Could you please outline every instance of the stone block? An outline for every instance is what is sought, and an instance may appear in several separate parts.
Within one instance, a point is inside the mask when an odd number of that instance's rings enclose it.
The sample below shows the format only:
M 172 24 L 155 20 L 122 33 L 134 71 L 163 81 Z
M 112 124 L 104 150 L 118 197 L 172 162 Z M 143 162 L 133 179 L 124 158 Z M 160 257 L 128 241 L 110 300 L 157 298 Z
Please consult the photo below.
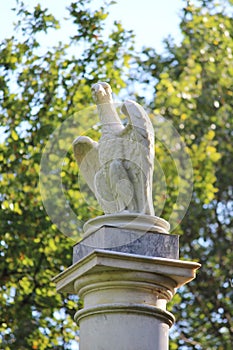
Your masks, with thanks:
M 139 230 L 126 229 L 107 226 L 103 226 L 83 239 L 73 247 L 73 264 L 80 260 L 91 253 L 96 249 L 139 255 L 151 257 L 158 257 L 170 259 L 179 259 L 179 236 L 158 232 L 143 232 Z

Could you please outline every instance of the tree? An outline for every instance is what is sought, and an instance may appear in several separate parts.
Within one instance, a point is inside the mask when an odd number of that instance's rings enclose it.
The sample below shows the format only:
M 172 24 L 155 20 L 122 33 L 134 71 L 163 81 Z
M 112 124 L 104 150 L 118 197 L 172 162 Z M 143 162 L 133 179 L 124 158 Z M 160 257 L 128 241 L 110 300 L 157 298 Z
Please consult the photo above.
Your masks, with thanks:
M 1 215 L 1 298 L 1 349 L 70 349 L 72 340 L 78 337 L 78 329 L 73 320 L 73 316 L 77 309 L 77 300 L 70 296 L 65 297 L 57 294 L 51 278 L 71 263 L 72 246 L 74 242 L 59 231 L 44 210 L 39 187 L 40 162 L 44 147 L 55 129 L 70 116 L 91 103 L 91 85 L 99 80 L 110 80 L 116 92 L 125 85 L 123 80 L 133 41 L 132 32 L 126 32 L 119 22 L 115 22 L 107 38 L 104 40 L 106 21 L 110 2 L 106 1 L 102 7 L 94 9 L 90 0 L 81 0 L 70 4 L 68 10 L 69 18 L 76 26 L 76 32 L 71 38 L 68 44 L 59 43 L 56 47 L 44 48 L 41 44 L 44 33 L 55 31 L 59 34 L 59 23 L 50 12 L 39 5 L 30 10 L 22 2 L 18 2 L 16 7 L 18 22 L 16 26 L 18 34 L 3 41 L 0 48 L 1 75 L 0 79 L 1 123 L 4 135 L 1 141 Z M 81 218 L 86 221 L 88 215 L 88 208 L 79 193 L 77 181 L 78 171 L 71 151 L 63 160 L 63 176 L 69 168 L 69 175 L 64 177 L 64 188 L 67 188 L 67 200 Z M 71 47 L 78 48 L 78 56 L 71 56 Z M 62 141 L 58 148 L 65 149 Z M 77 226 L 76 234 L 82 228 Z
M 73 316 L 81 302 L 77 298 L 60 296 L 51 281 L 52 277 L 71 264 L 72 240 L 61 233 L 44 210 L 38 184 L 41 158 L 46 144 L 57 127 L 74 115 L 76 111 L 89 106 L 91 99 L 91 85 L 98 80 L 108 80 L 115 89 L 115 93 L 128 84 L 139 83 L 154 89 L 154 97 L 150 104 L 155 113 L 164 116 L 178 131 L 193 164 L 194 186 L 192 200 L 185 218 L 174 232 L 180 234 L 181 258 L 200 261 L 202 266 L 197 278 L 178 293 L 170 307 L 177 319 L 172 335 L 171 349 L 188 350 L 231 349 L 233 340 L 232 307 L 233 303 L 232 272 L 232 165 L 232 121 L 233 29 L 230 3 L 224 8 L 226 2 L 222 0 L 218 6 L 212 1 L 197 1 L 195 6 L 187 0 L 182 13 L 181 23 L 182 43 L 176 46 L 171 39 L 166 41 L 166 53 L 158 55 L 153 48 L 145 48 L 136 56 L 132 46 L 132 33 L 124 30 L 119 22 L 115 23 L 107 39 L 103 39 L 106 34 L 105 25 L 110 3 L 95 10 L 90 0 L 82 0 L 69 5 L 69 18 L 76 25 L 77 31 L 68 45 L 60 44 L 43 52 L 40 45 L 41 33 L 60 30 L 58 21 L 39 5 L 29 11 L 21 2 L 17 9 L 20 35 L 2 41 L 0 54 L 1 70 L 1 119 L 5 136 L 1 141 L 2 185 L 1 204 L 2 260 L 0 269 L 2 274 L 1 297 L 1 346 L 6 349 L 70 349 L 72 340 L 78 335 L 78 330 L 73 321 Z M 161 200 L 164 205 L 161 215 L 167 220 L 175 210 L 174 203 L 177 197 L 177 189 L 180 182 L 185 181 L 184 191 L 191 188 L 191 177 L 182 179 L 177 172 L 173 154 L 169 152 L 158 133 L 158 117 L 154 117 L 156 136 L 156 157 L 165 175 L 167 186 L 167 192 L 163 200 L 155 186 L 155 207 Z M 62 181 L 67 202 L 84 222 L 97 211 L 92 212 L 79 192 L 78 171 L 70 149 L 62 161 Z M 69 46 L 78 46 L 78 57 L 71 57 Z M 88 131 L 91 137 L 98 137 L 98 124 Z M 72 138 L 73 122 L 67 128 L 67 139 Z M 60 161 L 55 154 L 50 155 L 50 162 L 55 164 Z M 66 147 L 61 141 L 57 147 L 62 153 Z M 82 120 L 84 124 L 88 122 L 88 116 L 84 114 Z M 135 96 L 140 101 L 146 96 Z M 75 234 L 70 226 L 70 237 Z M 171 138 L 170 134 L 164 136 L 167 140 Z M 181 168 L 183 158 L 178 159 Z M 77 233 L 82 228 L 76 227 Z
M 181 256 L 193 260 L 197 259 L 203 265 L 196 280 L 189 284 L 176 295 L 173 310 L 177 318 L 176 329 L 178 333 L 174 332 L 175 341 L 171 343 L 171 349 L 231 349 L 233 341 L 233 299 L 232 278 L 233 274 L 232 265 L 232 226 L 233 222 L 232 181 L 232 163 L 233 149 L 232 144 L 233 116 L 232 89 L 233 67 L 233 29 L 232 8 L 228 6 L 224 8 L 224 3 L 217 5 L 212 1 L 199 1 L 196 6 L 187 1 L 182 13 L 181 23 L 182 41 L 180 45 L 175 45 L 172 40 L 166 40 L 166 55 L 157 55 L 153 49 L 144 49 L 144 59 L 141 63 L 141 71 L 145 71 L 150 82 L 154 81 L 155 93 L 155 99 L 152 103 L 156 113 L 161 114 L 173 122 L 185 142 L 193 163 L 194 175 L 194 190 L 189 209 L 180 227 Z M 169 207 L 173 204 L 168 201 L 165 206 Z

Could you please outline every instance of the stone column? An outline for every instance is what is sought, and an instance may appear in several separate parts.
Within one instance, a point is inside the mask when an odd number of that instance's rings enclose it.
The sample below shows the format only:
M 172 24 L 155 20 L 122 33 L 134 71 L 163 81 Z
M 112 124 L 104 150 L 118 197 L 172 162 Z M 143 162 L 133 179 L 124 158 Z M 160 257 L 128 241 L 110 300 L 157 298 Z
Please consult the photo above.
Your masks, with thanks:
M 115 227 L 104 225 L 88 226 L 88 233 L 82 241 L 74 246 L 73 265 L 54 278 L 58 291 L 76 294 L 84 300 L 84 308 L 76 313 L 75 320 L 80 324 L 80 350 L 168 350 L 168 343 L 169 329 L 174 322 L 174 316 L 166 310 L 166 304 L 173 296 L 177 288 L 192 280 L 195 276 L 195 271 L 201 266 L 197 263 L 178 260 L 178 236 L 167 234 L 168 223 L 158 217 L 150 231 L 145 232 L 146 222 L 142 217 L 138 222 L 120 227 Z

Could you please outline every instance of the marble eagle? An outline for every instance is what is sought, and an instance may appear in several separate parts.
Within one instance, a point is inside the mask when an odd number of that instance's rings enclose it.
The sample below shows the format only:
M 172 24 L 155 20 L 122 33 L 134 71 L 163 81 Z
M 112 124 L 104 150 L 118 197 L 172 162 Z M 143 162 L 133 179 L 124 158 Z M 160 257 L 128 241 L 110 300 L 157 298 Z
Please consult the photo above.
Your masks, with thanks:
M 137 103 L 128 99 L 122 104 L 121 111 L 126 117 L 129 123 L 125 126 L 123 125 L 112 98 L 112 91 L 110 85 L 105 82 L 100 82 L 92 85 L 92 90 L 93 98 L 96 103 L 101 125 L 101 136 L 98 142 L 94 141 L 90 138 L 86 136 L 80 136 L 75 139 L 73 143 L 74 155 L 79 167 L 80 172 L 102 208 L 105 214 L 110 214 L 126 212 L 154 215 L 154 211 L 152 197 L 152 182 L 154 162 L 154 132 L 152 124 L 145 110 Z

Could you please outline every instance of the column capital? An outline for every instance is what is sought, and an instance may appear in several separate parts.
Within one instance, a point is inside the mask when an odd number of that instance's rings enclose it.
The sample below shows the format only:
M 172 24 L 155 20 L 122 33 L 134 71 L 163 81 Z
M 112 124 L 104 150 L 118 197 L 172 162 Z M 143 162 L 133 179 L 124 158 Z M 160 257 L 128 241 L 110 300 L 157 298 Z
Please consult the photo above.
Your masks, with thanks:
M 116 271 L 133 271 L 150 273 L 168 278 L 171 282 L 171 288 L 175 289 L 189 282 L 196 277 L 196 270 L 200 268 L 200 264 L 196 262 L 185 261 L 176 259 L 171 259 L 151 257 L 143 256 L 135 254 L 130 254 L 97 249 L 91 252 L 91 253 L 62 272 L 53 279 L 57 286 L 57 290 L 61 292 L 76 293 L 75 286 L 75 282 L 82 277 L 92 274 L 98 274 Z

